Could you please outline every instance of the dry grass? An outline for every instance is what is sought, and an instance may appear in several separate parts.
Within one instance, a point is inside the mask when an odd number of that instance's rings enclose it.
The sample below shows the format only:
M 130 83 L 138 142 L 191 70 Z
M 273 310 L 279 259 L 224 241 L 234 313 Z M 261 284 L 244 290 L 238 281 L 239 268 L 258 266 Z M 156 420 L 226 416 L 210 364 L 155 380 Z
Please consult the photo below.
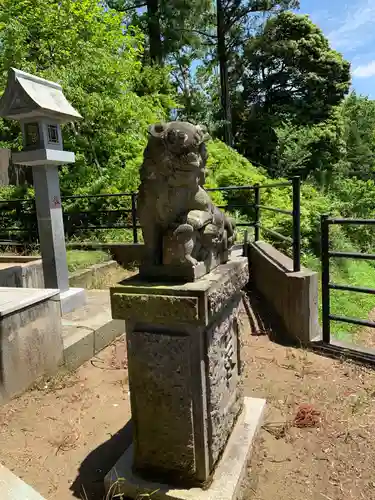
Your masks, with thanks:
M 50 444 L 56 449 L 55 454 L 56 456 L 61 452 L 67 452 L 76 448 L 79 446 L 79 442 L 82 435 L 80 421 L 69 421 L 59 435 L 54 437 L 49 440 Z

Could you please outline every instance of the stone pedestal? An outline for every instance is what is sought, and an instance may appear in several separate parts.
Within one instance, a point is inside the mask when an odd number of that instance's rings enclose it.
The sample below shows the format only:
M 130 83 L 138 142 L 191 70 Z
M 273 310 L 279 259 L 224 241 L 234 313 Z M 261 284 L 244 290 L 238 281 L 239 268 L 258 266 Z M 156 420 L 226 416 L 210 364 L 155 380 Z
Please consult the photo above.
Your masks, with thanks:
M 241 290 L 249 280 L 247 259 L 235 253 L 229 262 L 218 267 L 214 271 L 195 282 L 181 285 L 152 284 L 135 277 L 125 281 L 111 291 L 112 318 L 125 320 L 127 334 L 129 377 L 134 434 L 133 447 L 133 470 L 145 479 L 188 487 L 209 485 L 216 465 L 220 459 L 242 408 L 243 402 L 240 385 L 240 371 L 238 310 L 241 304 Z
M 61 313 L 64 314 L 84 305 L 86 301 L 85 293 L 83 289 L 70 289 L 65 240 L 58 172 L 58 167 L 55 165 L 43 166 L 32 166 L 35 191 L 35 197 L 38 225 L 40 247 L 42 258 L 45 287 L 51 289 L 60 289 L 60 295 Z

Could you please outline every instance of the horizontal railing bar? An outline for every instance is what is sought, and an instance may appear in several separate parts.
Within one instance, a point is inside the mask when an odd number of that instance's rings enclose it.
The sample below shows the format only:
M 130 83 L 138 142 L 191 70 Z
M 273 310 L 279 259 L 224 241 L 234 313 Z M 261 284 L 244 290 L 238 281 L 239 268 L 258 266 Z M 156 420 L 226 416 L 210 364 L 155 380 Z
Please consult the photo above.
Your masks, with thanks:
M 255 227 L 255 223 L 254 222 L 248 223 L 235 223 L 236 227 Z
M 285 236 L 273 230 L 266 228 L 260 224 L 258 224 L 258 227 L 272 235 L 280 239 L 281 240 L 289 242 L 287 243 L 293 243 L 292 238 L 288 237 Z
M 258 208 L 263 210 L 270 211 L 287 215 L 293 216 L 293 211 L 291 210 L 277 209 L 279 208 L 265 206 L 263 205 L 257 205 Z
M 224 210 L 228 209 L 237 208 L 255 208 L 255 204 L 249 203 L 245 204 L 235 204 L 221 205 L 217 205 L 217 208 Z
M 292 185 L 292 181 L 287 181 L 283 182 L 271 184 L 267 184 L 257 186 L 261 189 L 270 188 L 274 188 L 287 187 Z
M 256 188 L 263 189 L 283 187 L 287 187 L 291 185 L 292 181 L 279 182 L 281 183 L 266 184 L 257 186 L 253 185 L 237 186 L 230 186 L 214 188 L 206 188 L 205 190 L 209 192 L 222 191 L 245 190 L 253 190 Z M 126 196 L 130 197 L 134 195 L 136 196 L 139 194 L 136 192 L 124 192 L 122 193 L 94 194 L 74 195 L 62 196 L 62 201 L 67 200 L 81 199 L 90 198 L 106 198 Z M 34 202 L 34 197 L 29 199 L 22 199 L 0 200 L 0 204 L 13 203 L 21 203 L 25 202 L 27 203 Z
M 7 232 L 29 232 L 32 230 L 29 228 L 1 228 L 1 230 L 0 234 L 3 234 Z M 35 229 L 35 233 L 37 231 L 36 227 Z
M 27 203 L 34 202 L 34 198 L 25 198 L 23 199 L 14 199 L 4 200 L 0 200 L 0 204 L 15 203 Z
M 129 224 L 127 225 L 121 225 L 117 226 L 109 225 L 88 226 L 79 225 L 72 224 L 66 228 L 70 231 L 75 230 L 84 230 L 115 229 L 132 229 L 133 225 Z M 137 229 L 141 229 L 141 226 L 136 225 Z
M 346 358 L 351 360 L 369 365 L 373 368 L 375 367 L 375 353 L 367 352 L 363 350 L 358 350 L 362 348 L 356 346 L 342 345 L 343 343 L 339 343 L 333 340 L 332 343 L 328 344 L 321 342 L 314 342 L 310 343 L 310 347 L 316 352 L 325 356 L 329 356 L 333 358 L 340 359 Z
M 63 196 L 61 201 L 74 199 L 95 198 L 104 198 L 117 197 L 126 196 L 130 197 L 134 194 L 135 195 L 137 195 L 137 193 L 112 193 L 108 194 L 88 195 L 81 195 Z
M 329 319 L 333 321 L 340 322 L 342 322 L 350 324 L 359 325 L 368 327 L 375 328 L 375 322 L 366 320 L 362 320 L 354 318 L 350 318 L 336 315 L 329 315 Z
M 344 224 L 342 225 L 349 224 L 356 224 L 371 225 L 375 225 L 375 219 L 368 219 L 342 218 L 328 218 L 328 223 L 331 224 Z
M 348 258 L 350 258 L 362 260 L 375 260 L 375 254 L 371 254 L 354 252 L 343 252 L 331 251 L 329 252 L 328 253 L 329 257 Z
M 329 288 L 334 290 L 349 291 L 362 293 L 371 294 L 375 295 L 375 289 L 368 288 L 364 287 L 345 285 L 343 285 L 330 283 L 328 286 L 329 286 Z
M 23 246 L 27 245 L 27 243 L 23 243 L 15 240 L 11 240 L 3 241 L 0 240 L 0 246 Z
M 243 190 L 254 190 L 256 186 L 252 185 L 246 185 L 244 186 L 231 186 L 215 188 L 206 188 L 205 191 L 210 192 L 232 191 Z
M 262 189 L 269 188 L 273 188 L 286 187 L 291 186 L 291 181 L 288 181 L 284 182 L 271 184 L 259 185 L 260 186 L 255 185 L 235 186 L 230 186 L 215 188 L 206 188 L 205 190 L 209 192 L 222 191 L 226 191 L 247 190 L 253 190 L 257 188 Z
M 64 217 L 86 214 L 100 214 L 105 213 L 103 214 L 118 213 L 132 213 L 132 209 L 120 209 L 116 210 L 100 210 L 90 211 L 70 212 L 65 212 L 63 213 Z

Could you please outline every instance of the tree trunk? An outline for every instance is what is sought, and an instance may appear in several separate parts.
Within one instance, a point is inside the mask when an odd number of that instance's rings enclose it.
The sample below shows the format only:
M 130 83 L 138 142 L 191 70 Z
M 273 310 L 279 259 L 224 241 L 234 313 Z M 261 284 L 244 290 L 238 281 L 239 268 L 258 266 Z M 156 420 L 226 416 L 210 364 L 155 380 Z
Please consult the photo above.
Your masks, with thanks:
M 161 65 L 163 61 L 162 47 L 161 32 L 160 23 L 159 0 L 147 0 L 148 25 L 149 39 L 149 44 L 150 56 L 151 62 L 156 64 Z
M 226 46 L 226 36 L 224 10 L 222 4 L 222 0 L 217 0 L 217 50 L 219 63 L 220 73 L 221 99 L 224 124 L 224 140 L 227 145 L 233 146 L 232 127 L 231 104 L 230 97 L 228 75 L 228 60 Z

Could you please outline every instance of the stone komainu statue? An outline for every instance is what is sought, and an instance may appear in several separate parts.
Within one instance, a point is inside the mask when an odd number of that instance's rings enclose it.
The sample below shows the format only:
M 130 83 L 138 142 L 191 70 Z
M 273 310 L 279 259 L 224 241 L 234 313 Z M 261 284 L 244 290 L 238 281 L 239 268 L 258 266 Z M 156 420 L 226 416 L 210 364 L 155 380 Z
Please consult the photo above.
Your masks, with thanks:
M 233 222 L 213 204 L 208 194 L 202 187 L 205 182 L 205 168 L 207 157 L 206 142 L 209 137 L 203 128 L 186 122 L 173 122 L 150 126 L 149 141 L 144 153 L 144 161 L 140 169 L 141 184 L 138 197 L 138 214 L 143 233 L 146 250 L 146 257 L 140 272 L 146 277 L 155 277 L 184 278 L 188 280 L 197 279 L 218 265 L 228 260 L 228 251 L 235 241 L 235 230 Z

